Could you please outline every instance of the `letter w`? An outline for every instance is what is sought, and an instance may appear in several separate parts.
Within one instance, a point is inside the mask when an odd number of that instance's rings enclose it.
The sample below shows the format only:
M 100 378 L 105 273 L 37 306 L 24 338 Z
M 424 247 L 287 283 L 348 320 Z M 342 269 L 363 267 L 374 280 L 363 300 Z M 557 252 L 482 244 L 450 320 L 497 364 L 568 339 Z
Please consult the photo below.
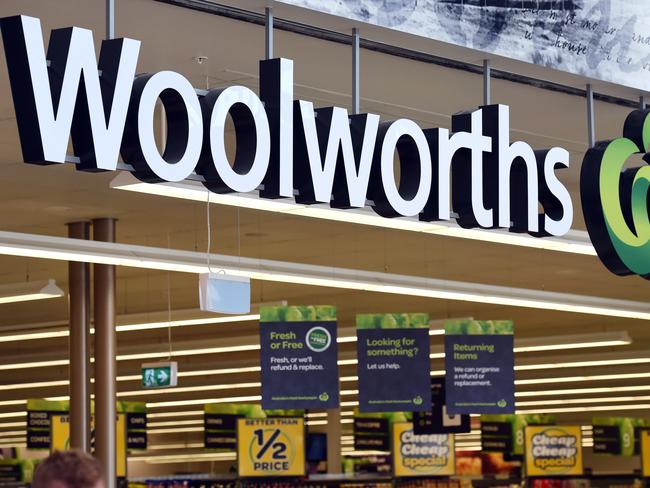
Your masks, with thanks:
M 299 203 L 329 203 L 336 208 L 365 207 L 367 190 L 380 116 L 372 114 L 353 115 L 349 119 L 347 110 L 337 107 L 324 108 L 314 111 L 313 104 L 305 101 L 296 101 L 294 107 L 294 118 L 296 122 L 294 140 L 295 147 L 294 154 L 294 179 L 298 194 L 295 199 Z
M 141 42 L 129 39 L 103 41 L 98 65 L 91 31 L 75 27 L 52 31 L 46 61 L 40 19 L 26 16 L 0 18 L 0 23 L 24 160 L 29 163 L 40 164 L 64 163 L 69 139 L 71 134 L 75 154 L 80 158 L 79 170 L 112 170 L 116 168 Z

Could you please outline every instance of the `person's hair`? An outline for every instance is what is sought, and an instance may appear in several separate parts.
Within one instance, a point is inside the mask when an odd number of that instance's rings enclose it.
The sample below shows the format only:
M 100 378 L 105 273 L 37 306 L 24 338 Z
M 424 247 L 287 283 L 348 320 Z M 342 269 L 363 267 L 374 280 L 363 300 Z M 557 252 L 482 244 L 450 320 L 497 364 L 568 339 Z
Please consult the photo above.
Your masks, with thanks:
M 101 466 L 95 458 L 82 451 L 72 450 L 63 452 L 59 451 L 55 452 L 38 464 L 33 477 L 32 488 L 50 488 L 54 487 L 69 488 L 93 488 L 103 479 Z

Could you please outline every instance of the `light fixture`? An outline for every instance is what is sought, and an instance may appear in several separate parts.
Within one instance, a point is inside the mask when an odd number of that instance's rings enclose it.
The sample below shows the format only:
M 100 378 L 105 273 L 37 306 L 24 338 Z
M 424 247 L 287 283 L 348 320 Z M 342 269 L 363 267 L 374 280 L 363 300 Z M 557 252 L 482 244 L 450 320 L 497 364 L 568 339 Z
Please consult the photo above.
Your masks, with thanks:
M 541 338 L 517 340 L 514 348 L 515 352 L 535 352 L 583 348 L 602 347 L 624 345 L 629 345 L 632 341 L 626 331 L 620 331 L 616 332 L 611 332 L 588 334 L 557 336 L 550 338 Z
M 25 411 L 21 411 L 19 412 L 6 412 L 0 413 L 0 418 L 7 418 L 22 417 L 26 417 L 27 413 Z M 26 405 L 26 401 L 25 400 L 21 400 L 21 401 L 14 403 L 12 401 L 11 405 L 21 404 Z M 6 405 L 4 404 L 0 404 L 1 405 Z
M 209 315 L 184 319 L 150 321 L 120 324 L 116 325 L 116 332 L 124 332 L 150 330 L 192 326 L 234 323 L 259 320 L 259 314 L 256 313 L 252 314 L 227 316 L 215 316 Z M 69 327 L 52 330 L 45 330 L 38 332 L 31 332 L 0 335 L 0 343 L 33 340 L 69 337 Z M 196 310 L 184 310 L 175 312 L 178 316 L 185 313 L 196 314 Z M 130 316 L 119 316 L 118 321 L 128 321 Z M 91 328 L 89 333 L 94 334 L 95 330 Z M 65 323 L 57 323 L 57 325 L 65 325 Z
M 221 269 L 229 274 L 258 280 L 335 288 L 498 305 L 510 306 L 627 318 L 650 320 L 650 303 L 517 288 L 369 271 L 214 254 L 210 259 L 212 267 Z M 78 261 L 200 274 L 208 271 L 205 254 L 200 252 L 175 250 L 142 246 L 8 232 L 2 231 L 0 235 L 0 254 L 51 259 Z
M 585 412 L 606 411 L 606 412 L 613 411 L 638 410 L 645 410 L 650 409 L 650 404 L 635 404 L 633 405 L 608 405 L 576 407 L 547 408 L 539 409 L 532 409 L 516 410 L 516 414 L 543 414 L 566 413 L 576 413 Z
M 204 431 L 204 427 L 184 427 L 178 428 L 156 429 L 149 429 L 147 426 L 147 434 L 162 434 L 179 433 L 202 432 Z
M 200 405 L 220 403 L 230 403 L 253 402 L 261 401 L 261 395 L 251 395 L 249 396 L 228 397 L 213 399 L 199 399 L 175 401 L 147 402 L 146 404 L 147 408 L 156 408 L 175 407 L 195 405 Z
M 594 360 L 576 361 L 549 363 L 518 365 L 515 366 L 515 370 L 520 371 L 555 369 L 566 368 L 589 367 L 606 367 L 626 365 L 646 364 L 650 363 L 650 357 L 639 357 L 637 358 L 629 358 L 602 360 Z
M 168 444 L 148 445 L 146 450 L 165 450 L 179 449 L 183 449 L 204 448 L 204 443 L 200 443 L 188 443 Z M 138 458 L 130 457 L 131 461 Z
M 9 437 L 16 436 L 25 435 L 28 433 L 24 430 L 18 430 L 16 431 L 8 431 L 0 432 L 0 437 Z
M 558 377 L 551 377 L 515 380 L 516 385 L 548 384 L 563 383 L 585 382 L 617 380 L 650 378 L 650 372 L 645 372 L 641 373 L 633 373 L 611 374 L 584 376 Z
M 64 291 L 57 286 L 54 279 L 50 279 L 43 281 L 28 282 L 9 284 L 4 284 L 0 285 L 0 304 L 20 302 L 37 300 L 63 297 L 65 295 Z
M 613 393 L 623 392 L 644 391 L 650 390 L 650 385 L 633 385 L 629 386 L 596 387 L 582 388 L 557 389 L 549 390 L 525 391 L 519 391 L 515 392 L 515 397 L 527 397 L 550 396 L 559 396 L 577 394 L 575 395 L 588 394 Z
M 166 412 L 148 413 L 147 415 L 148 419 L 159 418 L 166 418 L 182 416 L 204 416 L 204 410 L 194 410 L 192 411 L 180 411 Z
M 494 230 L 464 229 L 451 222 L 423 222 L 416 219 L 385 219 L 367 208 L 342 210 L 323 205 L 302 205 L 286 200 L 272 200 L 259 198 L 253 194 L 212 194 L 210 198 L 212 203 L 277 213 L 378 227 L 476 240 L 504 244 L 596 256 L 596 252 L 590 242 L 587 233 L 583 231 L 570 231 L 567 238 L 536 238 L 521 234 L 512 233 L 505 230 Z M 188 181 L 173 183 L 159 183 L 154 185 L 141 182 L 127 172 L 120 172 L 110 183 L 110 188 L 141 193 L 202 202 L 206 202 L 206 188 L 197 182 Z
M 521 339 L 516 342 L 515 353 L 527 352 L 599 347 L 628 344 L 632 341 L 625 331 L 590 335 L 575 335 L 547 337 L 542 339 Z M 551 369 L 565 367 L 579 367 L 639 364 L 650 362 L 650 358 L 633 358 L 590 361 L 579 361 L 564 363 L 546 363 L 516 366 L 514 370 L 528 370 Z M 260 349 L 258 344 L 173 351 L 172 356 L 191 356 L 197 354 L 216 354 L 226 352 L 248 351 Z M 258 372 L 262 369 L 258 366 L 227 368 L 207 370 L 183 371 L 179 373 L 179 377 L 187 377 L 234 374 Z M 55 380 L 51 381 L 0 385 L 0 391 L 49 387 L 68 386 L 68 380 Z M 518 380 L 518 384 L 526 384 L 580 381 L 589 381 L 597 376 L 582 377 Z M 162 357 L 169 354 L 160 352 L 118 356 L 118 360 L 126 360 Z M 25 367 L 48 366 L 48 361 L 36 363 L 19 363 L 11 365 L 0 365 L 0 369 L 18 369 Z M 141 379 L 141 375 L 124 375 L 117 377 L 117 381 L 136 381 Z M 339 365 L 357 365 L 356 359 L 338 360 Z M 342 376 L 341 382 L 357 381 L 357 376 Z M 445 374 L 445 370 L 432 370 L 430 376 L 441 376 Z M 206 386 L 197 386 L 188 391 L 201 391 L 213 389 Z M 124 396 L 145 394 L 139 392 L 120 392 L 119 395 Z M 435 359 L 444 357 L 444 353 L 433 353 L 429 356 Z M 156 395 L 170 390 L 146 390 Z M 650 377 L 644 373 L 640 373 L 641 377 L 626 375 L 622 378 L 643 377 Z M 231 384 L 227 388 L 250 387 L 255 386 L 241 386 Z M 616 374 L 614 378 L 606 377 L 602 379 L 620 379 Z M 177 387 L 174 391 L 181 392 Z M 68 364 L 66 359 L 62 364 Z M 252 383 L 243 385 L 256 385 Z
M 151 422 L 147 421 L 147 429 L 151 428 L 166 427 L 182 426 L 195 425 L 204 425 L 204 419 L 197 419 L 195 420 L 175 420 L 171 421 Z
M 558 399 L 552 400 L 548 399 L 528 401 L 516 401 L 516 407 L 541 406 L 575 404 L 587 404 L 606 403 L 627 402 L 650 401 L 650 396 L 647 395 L 643 396 L 633 396 L 599 397 L 563 399 Z

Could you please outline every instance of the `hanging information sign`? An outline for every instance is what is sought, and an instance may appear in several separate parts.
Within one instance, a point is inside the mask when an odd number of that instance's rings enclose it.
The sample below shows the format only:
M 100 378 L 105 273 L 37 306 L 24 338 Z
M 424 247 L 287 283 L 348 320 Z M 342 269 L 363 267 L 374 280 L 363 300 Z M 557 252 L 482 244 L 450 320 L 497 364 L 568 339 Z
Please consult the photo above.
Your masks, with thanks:
M 528 426 L 525 430 L 525 449 L 526 471 L 528 476 L 535 477 L 562 476 L 578 476 L 583 475 L 582 439 L 580 426 Z
M 446 322 L 445 331 L 446 406 L 449 414 L 501 414 L 514 413 L 514 356 L 513 325 L 512 321 L 491 321 L 455 320 Z
M 359 412 L 427 411 L 431 410 L 429 339 L 429 315 L 422 313 L 400 314 L 371 314 L 357 315 L 357 337 L 359 404 Z
M 322 409 L 337 408 L 339 404 L 339 388 L 336 310 L 335 306 L 290 306 L 288 307 L 262 307 L 260 311 L 260 328 L 262 396 L 262 405 L 264 409 Z
M 305 445 L 304 418 L 285 418 L 249 419 L 237 419 L 237 444 L 238 472 L 240 477 L 248 477 L 305 476 Z
M 453 434 L 437 434 L 415 435 L 412 423 L 394 423 L 393 428 L 393 447 L 394 473 L 396 477 L 431 476 L 450 476 L 455 474 L 455 450 Z

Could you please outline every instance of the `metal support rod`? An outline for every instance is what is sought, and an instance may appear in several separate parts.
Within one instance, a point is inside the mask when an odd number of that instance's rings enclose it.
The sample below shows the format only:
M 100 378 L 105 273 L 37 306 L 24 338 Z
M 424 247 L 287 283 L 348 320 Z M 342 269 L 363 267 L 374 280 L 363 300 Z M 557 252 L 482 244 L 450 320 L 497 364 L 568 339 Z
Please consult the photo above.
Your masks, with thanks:
M 360 71 L 359 67 L 360 63 L 360 37 L 358 28 L 353 28 L 352 33 L 352 114 L 360 114 Z
M 645 110 L 647 106 L 645 96 L 643 95 L 641 95 L 639 99 L 639 109 L 641 110 Z
M 274 21 L 272 9 L 271 7 L 266 7 L 265 12 L 265 59 L 273 59 L 273 21 Z
M 340 409 L 329 409 L 327 412 L 327 474 L 342 474 L 341 444 L 341 414 Z
M 69 269 L 69 362 L 70 428 L 70 447 L 90 453 L 90 385 L 89 362 L 90 300 L 90 268 L 88 263 L 70 261 L 68 265 Z M 68 224 L 68 236 L 72 238 L 88 240 L 90 236 L 90 223 L 81 221 Z
M 588 140 L 588 147 L 590 148 L 594 147 L 595 143 L 595 134 L 594 111 L 594 105 L 593 88 L 591 84 L 587 84 L 586 88 L 587 108 L 587 118 Z
M 106 479 L 106 488 L 116 488 L 116 358 L 115 303 L 115 269 L 114 265 L 94 264 L 94 309 L 95 343 L 94 351 L 95 357 L 95 400 L 96 434 L 95 444 L 96 456 L 104 468 Z M 111 218 L 93 219 L 93 235 L 95 241 L 110 242 L 115 242 L 115 220 Z
M 483 62 L 483 105 L 487 106 L 491 104 L 491 67 L 490 60 L 486 59 Z

